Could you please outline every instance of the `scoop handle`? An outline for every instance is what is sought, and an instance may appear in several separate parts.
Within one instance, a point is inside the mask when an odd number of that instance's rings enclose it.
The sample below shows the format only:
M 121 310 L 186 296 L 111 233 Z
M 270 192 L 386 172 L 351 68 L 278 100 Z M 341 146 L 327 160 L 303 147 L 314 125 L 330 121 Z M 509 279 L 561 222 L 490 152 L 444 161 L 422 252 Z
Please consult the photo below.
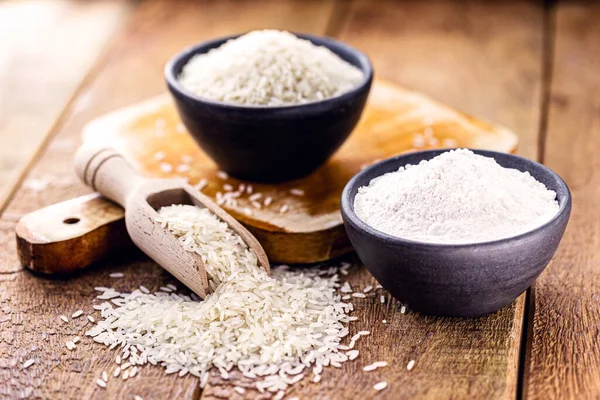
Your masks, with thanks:
M 125 207 L 128 197 L 133 191 L 147 180 L 133 169 L 131 165 L 122 155 L 112 148 L 101 147 L 85 144 L 78 149 L 74 159 L 74 164 L 76 173 L 83 182 L 106 197 Z

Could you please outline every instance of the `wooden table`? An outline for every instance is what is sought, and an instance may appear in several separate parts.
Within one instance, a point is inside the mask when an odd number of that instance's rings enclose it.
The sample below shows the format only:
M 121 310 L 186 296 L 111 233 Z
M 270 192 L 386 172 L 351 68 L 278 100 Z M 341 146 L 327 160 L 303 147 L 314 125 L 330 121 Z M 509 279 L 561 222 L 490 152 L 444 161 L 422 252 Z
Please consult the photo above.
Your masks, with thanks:
M 600 150 L 600 5 L 590 3 L 478 2 L 459 1 L 407 2 L 353 0 L 289 1 L 139 1 L 89 2 L 52 0 L 0 2 L 0 381 L 0 396 L 7 398 L 144 398 L 239 398 L 231 384 L 212 377 L 208 387 L 201 391 L 195 378 L 166 376 L 160 367 L 143 368 L 139 377 L 100 388 L 94 382 L 103 370 L 112 367 L 113 353 L 86 340 L 72 353 L 63 344 L 86 330 L 84 318 L 62 324 L 58 315 L 91 308 L 95 286 L 101 283 L 128 290 L 142 283 L 158 288 L 174 279 L 140 254 L 122 255 L 74 276 L 51 279 L 34 275 L 20 266 L 15 253 L 14 225 L 24 213 L 88 192 L 72 173 L 71 159 L 83 125 L 97 115 L 165 91 L 161 70 L 169 57 L 184 46 L 212 37 L 266 27 L 333 35 L 369 53 L 379 76 L 426 93 L 457 108 L 510 127 L 520 134 L 520 154 L 547 164 L 569 183 L 575 203 L 567 233 L 555 258 L 532 289 L 501 311 L 478 319 L 441 319 L 410 312 L 401 315 L 395 302 L 382 304 L 374 297 L 354 301 L 359 318 L 350 332 L 368 328 L 373 333 L 359 343 L 360 358 L 339 368 L 327 369 L 320 384 L 301 382 L 287 392 L 291 398 L 411 398 L 580 399 L 600 397 Z M 363 286 L 373 278 L 361 267 L 354 268 L 349 280 Z M 375 372 L 362 372 L 362 365 L 384 359 L 391 365 Z M 388 380 L 389 388 L 376 395 L 371 386 L 381 380 Z M 109 272 L 123 271 L 127 278 L 110 282 Z M 24 371 L 21 364 L 31 357 L 36 363 Z M 405 367 L 411 358 L 417 361 L 412 372 Z

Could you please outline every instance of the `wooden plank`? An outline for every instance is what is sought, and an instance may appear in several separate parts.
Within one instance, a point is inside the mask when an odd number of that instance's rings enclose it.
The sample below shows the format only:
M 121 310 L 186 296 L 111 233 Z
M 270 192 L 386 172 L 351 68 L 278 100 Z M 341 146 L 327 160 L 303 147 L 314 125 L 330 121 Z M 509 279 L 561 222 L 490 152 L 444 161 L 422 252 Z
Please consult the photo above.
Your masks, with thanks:
M 59 134 L 48 146 L 47 153 L 24 183 L 24 188 L 15 196 L 2 218 L 14 220 L 25 214 L 41 207 L 69 199 L 86 191 L 72 172 L 71 157 L 79 141 L 80 132 L 87 122 L 108 112 L 166 91 L 162 70 L 169 58 L 183 48 L 202 40 L 266 27 L 317 33 L 323 33 L 333 9 L 333 0 L 323 1 L 285 1 L 269 0 L 257 2 L 229 0 L 225 1 L 200 3 L 188 1 L 144 3 L 137 11 L 110 53 L 97 78 L 84 88 L 67 112 L 64 122 L 58 127 Z
M 77 335 L 82 336 L 87 326 L 83 317 L 64 325 L 58 317 L 62 314 L 69 315 L 79 308 L 89 312 L 95 296 L 93 286 L 116 285 L 117 289 L 131 290 L 141 283 L 154 290 L 169 282 L 176 283 L 170 275 L 137 253 L 132 256 L 121 255 L 81 274 L 55 279 L 39 277 L 23 270 L 16 259 L 14 237 L 14 221 L 26 212 L 89 192 L 77 180 L 72 170 L 71 160 L 74 150 L 80 141 L 79 134 L 84 124 L 98 115 L 164 91 L 162 68 L 170 56 L 183 47 L 208 38 L 265 27 L 312 32 L 324 32 L 333 9 L 333 1 L 249 1 L 190 2 L 146 2 L 139 6 L 96 72 L 66 112 L 52 139 L 35 164 L 3 214 L 0 229 L 0 380 L 0 397 L 17 398 L 26 396 L 48 398 L 131 398 L 136 394 L 146 398 L 172 398 L 193 399 L 199 397 L 198 380 L 192 377 L 182 378 L 165 375 L 163 369 L 158 367 L 142 368 L 139 377 L 125 381 L 110 381 L 107 389 L 98 388 L 94 382 L 104 370 L 111 372 L 115 354 L 84 339 L 75 351 L 69 352 L 63 344 Z M 127 277 L 117 281 L 109 278 L 108 273 L 122 270 Z M 23 361 L 33 357 L 37 363 L 25 370 L 21 368 Z M 40 339 L 45 332 L 47 340 Z
M 366 0 L 353 3 L 346 23 L 341 25 L 340 38 L 364 50 L 372 59 L 378 76 L 424 91 L 457 107 L 512 126 L 519 133 L 524 144 L 520 153 L 536 158 L 539 121 L 543 10 L 541 6 L 527 3 L 453 2 L 410 2 L 380 1 L 375 8 L 372 2 Z M 324 370 L 322 381 L 316 386 L 306 378 L 287 392 L 287 396 L 305 398 L 337 398 L 420 399 L 466 399 L 479 398 L 514 399 L 517 395 L 518 368 L 525 299 L 524 295 L 497 313 L 476 319 L 448 319 L 431 317 L 415 313 L 401 314 L 397 302 L 381 304 L 376 296 L 352 300 L 359 320 L 350 326 L 351 335 L 363 329 L 373 332 L 356 346 L 361 353 L 357 361 L 345 363 L 340 369 L 332 368 Z M 221 399 L 231 394 L 232 381 L 225 382 L 213 377 L 212 386 L 203 392 L 203 399 Z M 353 287 L 361 288 L 374 283 L 373 278 L 362 266 L 354 269 L 349 278 Z M 363 372 L 361 367 L 376 361 L 388 361 L 388 366 L 373 372 Z M 388 389 L 377 394 L 371 386 L 382 380 L 388 381 Z M 407 363 L 413 359 L 417 362 L 413 370 L 407 371 Z M 234 379 L 235 384 L 246 385 Z
M 351 9 L 352 13 L 340 36 L 368 53 L 379 76 L 421 90 L 458 108 L 509 125 L 521 135 L 521 154 L 535 158 L 539 121 L 543 9 L 540 5 L 523 2 L 402 2 L 381 2 L 374 8 L 369 1 L 358 1 Z M 361 348 L 361 354 L 372 361 L 384 357 L 391 365 L 378 377 L 390 381 L 389 391 L 381 396 L 391 398 L 512 398 L 516 397 L 521 334 L 523 326 L 524 295 L 517 301 L 494 315 L 475 320 L 444 320 L 412 314 L 401 318 L 395 335 L 373 335 L 371 344 Z M 371 302 L 366 308 L 359 307 L 357 312 L 362 321 L 375 321 L 383 319 L 381 308 Z M 352 377 L 353 389 L 358 381 L 364 388 L 377 381 L 346 370 Z M 415 357 L 418 366 L 411 373 L 405 369 L 409 357 Z
M 537 144 L 541 95 L 543 37 L 542 33 L 543 13 L 541 4 L 530 2 L 434 1 L 422 2 L 400 2 L 390 1 L 378 2 L 376 7 L 367 0 L 355 3 L 352 20 L 342 32 L 342 38 L 368 52 L 375 66 L 376 75 L 423 92 L 458 109 L 484 119 L 505 125 L 519 134 L 520 140 L 518 153 L 533 159 L 537 158 Z
M 106 277 L 111 271 L 124 271 L 127 277 L 117 282 L 117 288 L 128 290 L 140 283 L 155 287 L 169 282 L 169 275 L 138 256 L 107 261 L 90 271 L 67 280 L 47 280 L 19 270 L 14 253 L 14 243 L 10 243 L 13 226 L 11 221 L 26 212 L 86 192 L 71 173 L 70 158 L 84 122 L 102 113 L 159 92 L 162 87 L 161 67 L 168 55 L 184 45 L 207 37 L 231 32 L 233 23 L 253 28 L 262 25 L 270 18 L 276 18 L 281 27 L 319 32 L 319 21 L 326 22 L 330 3 L 308 3 L 300 1 L 292 3 L 276 2 L 266 4 L 231 2 L 203 3 L 203 9 L 184 3 L 163 3 L 143 4 L 93 82 L 87 86 L 59 127 L 57 137 L 53 140 L 4 214 L 1 229 L 6 235 L 5 243 L 0 242 L 0 264 L 8 273 L 1 275 L 0 289 L 3 314 L 0 325 L 0 362 L 15 367 L 31 356 L 41 362 L 24 371 L 17 368 L 0 370 L 0 379 L 12 382 L 6 390 L 6 397 L 16 397 L 23 393 L 55 398 L 59 387 L 64 398 L 90 396 L 118 398 L 138 394 L 147 397 L 197 398 L 195 381 L 166 377 L 160 368 L 143 368 L 141 377 L 125 382 L 112 382 L 106 392 L 96 388 L 93 382 L 113 357 L 108 352 L 86 343 L 75 353 L 62 354 L 57 347 L 83 330 L 75 324 L 62 326 L 57 318 L 60 314 L 73 312 L 76 305 L 92 303 L 92 286 L 115 284 Z M 377 398 L 513 398 L 515 394 L 516 364 L 523 306 L 523 297 L 494 315 L 470 320 L 439 319 L 412 313 L 400 314 L 397 303 L 381 305 L 375 296 L 355 301 L 359 321 L 352 325 L 352 333 L 366 328 L 374 333 L 359 343 L 360 356 L 356 363 L 347 363 L 343 369 L 327 369 L 320 385 L 303 382 L 292 388 L 287 395 L 308 398 L 370 398 L 374 396 L 372 385 L 380 380 L 388 380 L 391 386 Z M 417 22 L 421 17 L 418 6 L 407 4 L 395 9 L 394 3 L 385 2 L 380 10 L 370 10 L 367 4 L 358 4 L 351 22 L 344 30 L 344 37 L 353 41 L 361 38 L 349 35 L 357 28 L 357 34 L 372 38 L 368 50 L 378 69 L 384 71 L 384 53 L 390 50 L 378 48 L 377 36 L 400 35 L 398 24 L 389 21 L 381 26 L 378 20 L 387 21 L 386 15 L 413 10 L 406 19 Z M 204 398 L 232 398 L 231 383 L 214 381 L 203 393 Z M 355 287 L 363 287 L 373 279 L 363 268 L 355 268 L 349 278 Z M 391 366 L 371 373 L 362 372 L 362 366 L 377 360 L 387 360 Z M 41 344 L 37 334 L 46 326 L 54 331 L 50 345 Z M 464 79 L 466 100 L 472 91 L 481 90 L 479 83 Z M 497 17 L 492 13 L 476 14 L 470 10 L 465 20 Z M 412 358 L 418 362 L 409 374 L 405 365 Z M 462 76 L 464 69 L 456 67 L 451 75 Z M 428 12 L 447 5 L 435 3 Z M 459 20 L 452 29 L 459 29 L 465 21 Z M 437 48 L 431 39 L 430 51 Z M 369 25 L 362 19 L 366 17 L 372 21 Z M 388 78 L 401 81 L 389 73 Z M 232 23 L 232 16 L 241 19 Z
M 562 243 L 554 259 L 536 283 L 532 327 L 529 346 L 529 359 L 526 365 L 528 374 L 524 388 L 524 397 L 530 399 L 597 399 L 600 392 L 600 204 L 600 77 L 600 27 L 597 22 L 600 17 L 600 5 L 592 2 L 558 4 L 555 11 L 555 33 L 552 81 L 544 162 L 564 178 L 572 192 L 574 205 L 570 222 Z
M 519 342 L 520 326 L 514 317 L 522 315 L 523 297 L 496 313 L 483 317 L 470 319 L 433 317 L 413 312 L 401 313 L 401 304 L 386 294 L 386 303 L 382 305 L 379 299 L 383 292 L 379 290 L 364 299 L 353 298 L 354 314 L 360 318 L 350 325 L 350 337 L 362 330 L 368 330 L 372 334 L 361 339 L 355 347 L 361 353 L 355 361 L 343 363 L 342 368 L 326 368 L 323 373 L 321 383 L 315 384 L 310 381 L 311 374 L 286 392 L 286 396 L 304 399 L 376 399 L 471 399 L 478 398 L 515 399 L 516 362 L 518 347 L 513 342 Z M 250 382 L 236 377 L 224 382 L 214 375 L 211 379 L 212 385 L 203 392 L 202 399 L 218 400 L 230 395 L 237 400 L 243 398 L 230 391 L 234 384 L 247 388 L 246 396 L 261 398 L 247 386 Z M 356 292 L 369 285 L 376 285 L 375 280 L 357 260 L 350 258 L 354 265 L 349 276 L 342 279 L 349 281 Z M 361 368 L 377 361 L 388 361 L 388 366 L 372 372 L 364 372 Z M 388 388 L 378 394 L 372 386 L 381 381 L 388 381 Z M 416 361 L 414 368 L 409 372 L 406 367 L 411 359 Z
M 39 144 L 45 137 L 103 49 L 106 42 L 121 24 L 130 7 L 127 2 L 83 2 L 67 0 L 37 1 L 28 0 L 24 1 L 0 2 L 0 88 L 0 139 L 2 143 L 0 150 L 0 201 L 6 196 L 12 183 L 18 176 L 21 169 L 34 154 Z

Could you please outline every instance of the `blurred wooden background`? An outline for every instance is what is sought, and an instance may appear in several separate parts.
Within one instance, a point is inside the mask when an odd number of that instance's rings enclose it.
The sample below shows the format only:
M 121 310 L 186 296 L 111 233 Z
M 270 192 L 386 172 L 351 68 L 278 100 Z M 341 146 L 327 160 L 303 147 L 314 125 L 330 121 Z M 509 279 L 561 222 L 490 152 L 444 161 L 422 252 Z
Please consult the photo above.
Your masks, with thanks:
M 7 398 L 132 398 L 135 393 L 145 398 L 226 398 L 233 395 L 230 384 L 214 379 L 206 390 L 200 391 L 194 378 L 166 377 L 159 368 L 150 368 L 139 377 L 103 391 L 94 385 L 97 375 L 110 364 L 110 353 L 91 345 L 70 354 L 63 343 L 82 329 L 58 324 L 56 316 L 82 304 L 91 305 L 91 288 L 111 271 L 131 271 L 130 286 L 142 279 L 169 282 L 169 276 L 138 255 L 109 261 L 91 271 L 69 279 L 48 279 L 34 276 L 20 267 L 14 249 L 14 226 L 19 217 L 38 208 L 88 192 L 75 178 L 70 165 L 82 125 L 96 116 L 165 91 L 161 70 L 169 57 L 183 47 L 208 38 L 259 28 L 276 28 L 330 35 L 348 42 L 370 54 L 378 76 L 425 93 L 463 111 L 509 126 L 520 135 L 519 154 L 545 163 L 565 179 L 573 192 L 574 209 L 567 233 L 553 262 L 532 288 L 510 306 L 490 316 L 471 320 L 440 319 L 411 313 L 402 318 L 370 300 L 356 306 L 364 327 L 378 323 L 386 315 L 393 323 L 384 330 L 377 327 L 360 354 L 387 357 L 393 366 L 382 375 L 391 385 L 376 398 L 482 398 L 575 399 L 600 398 L 600 122 L 600 5 L 594 2 L 462 1 L 320 0 L 121 1 L 25 0 L 0 2 L 0 396 Z M 288 394 L 304 398 L 373 398 L 372 379 L 350 362 L 341 370 L 332 371 L 319 385 L 301 383 Z M 361 268 L 350 278 L 360 283 L 370 279 Z M 417 365 L 410 375 L 405 368 L 407 357 L 416 357 Z M 33 356 L 36 365 L 22 371 L 21 364 Z M 50 338 L 42 342 L 40 334 L 50 332 Z

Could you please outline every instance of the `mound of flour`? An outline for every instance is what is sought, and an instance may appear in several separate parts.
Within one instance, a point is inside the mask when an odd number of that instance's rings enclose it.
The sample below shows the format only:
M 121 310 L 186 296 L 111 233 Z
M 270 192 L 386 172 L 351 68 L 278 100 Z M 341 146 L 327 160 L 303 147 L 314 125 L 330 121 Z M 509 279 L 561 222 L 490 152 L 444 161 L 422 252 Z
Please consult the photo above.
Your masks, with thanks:
M 359 218 L 372 227 L 393 236 L 411 240 L 438 243 L 468 243 L 481 242 L 511 237 L 531 230 L 550 220 L 559 210 L 555 192 L 548 189 L 528 173 L 500 166 L 494 159 L 478 155 L 466 149 L 456 149 L 442 154 L 428 161 L 402 167 L 396 172 L 389 173 L 373 179 L 368 186 L 359 188 L 354 204 L 354 209 Z

